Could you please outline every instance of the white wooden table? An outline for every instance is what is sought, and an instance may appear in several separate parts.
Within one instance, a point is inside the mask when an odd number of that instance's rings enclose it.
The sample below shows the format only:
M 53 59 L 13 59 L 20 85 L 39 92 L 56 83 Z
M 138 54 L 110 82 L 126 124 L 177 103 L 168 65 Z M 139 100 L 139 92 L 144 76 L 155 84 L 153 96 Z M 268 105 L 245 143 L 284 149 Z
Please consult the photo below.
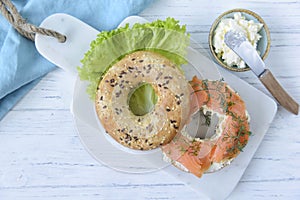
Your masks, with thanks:
M 61 87 L 61 80 L 67 74 L 61 70 L 56 70 L 44 77 L 38 85 L 10 111 L 0 123 L 0 200 L 33 199 L 64 199 L 68 200 L 87 199 L 145 199 L 149 200 L 182 199 L 198 199 L 196 194 L 190 188 L 171 176 L 159 172 L 133 176 L 116 172 L 97 163 L 85 150 L 79 140 L 69 108 L 68 102 Z M 210 27 L 215 18 L 223 12 L 233 8 L 244 8 L 249 9 L 261 15 L 270 28 L 272 40 L 271 49 L 266 62 L 280 82 L 295 99 L 300 103 L 300 0 L 254 0 L 250 1 L 230 0 L 212 0 L 208 1 L 190 0 L 168 0 L 156 2 L 144 11 L 140 15 L 150 20 L 172 16 L 180 20 L 182 24 L 187 24 L 187 30 L 197 42 L 207 48 L 208 44 L 207 40 Z M 238 185 L 228 199 L 300 199 L 300 117 L 289 113 L 279 106 L 278 112 L 259 148 Z M 255 87 L 269 94 L 251 72 L 236 74 Z

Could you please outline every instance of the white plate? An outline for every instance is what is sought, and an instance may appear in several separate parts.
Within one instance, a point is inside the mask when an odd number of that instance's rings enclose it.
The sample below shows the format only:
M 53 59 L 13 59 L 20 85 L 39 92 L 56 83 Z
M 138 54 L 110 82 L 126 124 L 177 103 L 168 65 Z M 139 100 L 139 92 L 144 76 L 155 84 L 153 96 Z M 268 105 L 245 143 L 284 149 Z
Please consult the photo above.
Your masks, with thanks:
M 104 128 L 99 122 L 98 118 L 95 113 L 94 104 L 89 98 L 86 92 L 87 82 L 83 82 L 78 79 L 76 82 L 73 99 L 73 105 L 72 109 L 75 116 L 81 121 L 96 129 L 99 134 L 91 134 L 90 136 L 91 131 L 79 131 L 79 134 L 83 142 L 89 150 L 102 164 L 119 171 L 133 173 L 141 173 L 157 171 L 171 164 L 166 162 L 163 159 L 163 155 L 160 148 L 148 151 L 139 151 L 130 149 L 123 146 L 118 143 L 107 134 L 105 132 Z M 220 80 L 221 78 L 219 71 L 213 63 L 207 58 L 191 47 L 188 47 L 186 59 L 190 62 L 182 67 L 187 80 L 191 80 L 193 76 L 197 76 L 199 78 L 204 78 L 214 80 Z M 119 26 L 120 27 L 128 23 L 132 25 L 137 22 L 141 23 L 148 22 L 144 19 L 137 16 L 133 16 L 125 19 Z M 199 121 L 195 120 L 189 124 L 189 133 L 196 133 L 199 126 Z M 190 45 L 199 48 L 193 40 Z M 200 66 L 210 66 L 209 68 Z
M 164 167 L 167 165 L 162 162 L 161 158 L 157 155 L 150 159 L 146 158 L 145 154 L 132 154 L 129 161 L 127 156 L 122 156 L 122 150 L 105 138 L 104 133 L 100 126 L 94 112 L 94 103 L 90 101 L 85 91 L 87 84 L 77 79 L 75 86 L 76 89 L 74 93 L 72 107 L 77 130 L 83 144 L 93 157 L 102 163 L 106 161 L 102 158 L 108 158 L 110 162 L 110 167 L 123 171 L 136 172 L 145 172 L 157 170 L 159 166 L 169 173 L 173 175 L 186 184 L 190 186 L 203 197 L 210 199 L 225 199 L 232 191 L 236 186 L 261 142 L 275 115 L 277 108 L 276 103 L 269 97 L 250 85 L 227 71 L 220 69 L 222 76 L 229 85 L 239 93 L 245 102 L 249 113 L 251 117 L 251 130 L 253 134 L 243 152 L 234 160 L 232 164 L 217 172 L 210 174 L 206 174 L 200 179 L 191 174 L 183 172 L 172 166 Z M 50 61 L 55 60 L 57 65 L 68 69 L 75 65 L 72 63 L 78 63 L 79 59 L 74 61 L 74 58 L 81 58 L 88 47 L 89 41 L 84 41 L 84 46 L 80 45 L 81 50 L 68 52 L 64 51 L 57 51 L 57 49 L 63 49 L 62 46 L 66 45 L 64 48 L 70 49 L 74 43 L 57 44 L 51 39 L 39 36 L 35 39 L 39 45 L 37 47 L 41 54 L 47 54 L 52 49 L 51 54 L 60 55 L 61 53 L 61 58 L 47 56 Z M 70 31 L 66 25 L 71 23 L 86 27 L 86 31 L 90 32 L 89 40 L 95 38 L 97 31 L 89 27 L 70 16 L 59 14 L 43 22 L 44 27 L 53 28 L 60 31 L 65 34 L 77 31 L 78 29 Z M 210 60 L 198 55 L 192 48 L 189 51 L 190 60 L 202 76 L 209 79 L 218 79 L 219 75 L 214 63 Z M 128 23 L 145 22 L 145 19 L 136 16 L 125 19 L 121 24 Z M 55 18 L 59 18 L 61 23 L 65 23 L 64 25 L 57 23 Z M 140 160 L 136 162 L 133 155 Z M 82 32 L 78 31 L 78 36 L 82 35 Z M 115 158 L 116 163 L 112 163 Z

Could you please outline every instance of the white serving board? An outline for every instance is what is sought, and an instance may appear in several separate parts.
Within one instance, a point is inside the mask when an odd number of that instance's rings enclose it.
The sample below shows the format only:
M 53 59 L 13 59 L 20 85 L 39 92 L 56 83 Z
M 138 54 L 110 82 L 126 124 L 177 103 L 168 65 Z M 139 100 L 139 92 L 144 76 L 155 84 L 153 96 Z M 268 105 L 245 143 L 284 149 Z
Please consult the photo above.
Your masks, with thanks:
M 209 199 L 225 199 L 232 191 L 239 181 L 258 147 L 275 115 L 277 108 L 276 103 L 269 97 L 258 90 L 227 71 L 221 69 L 221 75 L 229 85 L 237 91 L 241 95 L 245 102 L 249 113 L 251 117 L 251 130 L 253 134 L 244 150 L 234 161 L 231 165 L 215 173 L 210 174 L 206 174 L 200 179 L 190 174 L 181 171 L 172 166 L 162 166 L 163 170 L 173 175 L 186 184 L 195 189 L 201 197 L 205 197 Z M 36 40 L 37 48 L 42 55 L 52 62 L 68 71 L 76 74 L 75 68 L 80 65 L 80 60 L 88 49 L 91 42 L 99 32 L 75 18 L 64 14 L 57 14 L 46 19 L 40 26 L 48 28 L 52 28 L 64 34 L 71 39 L 65 43 L 58 43 L 53 38 L 37 35 Z M 152 166 L 154 159 L 148 164 L 149 168 L 145 168 L 145 163 L 140 162 L 128 161 L 126 157 L 113 153 L 109 148 L 116 148 L 112 143 L 105 139 L 104 133 L 99 125 L 94 112 L 94 103 L 90 101 L 85 91 L 87 84 L 78 79 L 76 80 L 72 108 L 77 129 L 83 144 L 93 157 L 97 160 L 103 163 L 103 156 L 111 157 L 113 155 L 124 161 L 124 166 L 118 166 L 117 169 L 132 172 L 136 171 L 140 172 L 157 170 L 157 165 Z M 191 56 L 191 62 L 197 69 L 202 76 L 209 79 L 218 79 L 220 76 L 213 62 L 209 59 L 203 57 Z M 126 18 L 120 25 L 127 23 L 145 22 L 145 19 L 135 16 Z M 142 160 L 144 155 L 138 154 Z M 148 162 L 148 158 L 142 161 Z M 156 162 L 162 162 L 159 158 Z M 80 42 L 75 39 L 81 38 Z M 132 162 L 134 165 L 127 165 Z M 71 49 L 73 51 L 65 51 Z

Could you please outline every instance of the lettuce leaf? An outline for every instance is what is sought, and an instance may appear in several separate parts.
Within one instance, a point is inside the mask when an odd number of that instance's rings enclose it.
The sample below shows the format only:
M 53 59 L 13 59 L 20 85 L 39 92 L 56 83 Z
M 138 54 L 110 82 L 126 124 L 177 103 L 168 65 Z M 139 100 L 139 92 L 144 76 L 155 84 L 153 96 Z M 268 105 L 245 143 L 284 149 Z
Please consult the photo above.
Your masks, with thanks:
M 152 86 L 148 83 L 144 83 L 135 89 L 129 97 L 129 101 L 128 102 L 130 110 L 131 108 L 132 113 L 136 115 L 137 116 L 142 116 L 152 111 L 158 99 L 158 98 Z
M 156 52 L 166 57 L 180 67 L 181 64 L 185 64 L 186 49 L 189 44 L 189 34 L 186 33 L 186 26 L 180 26 L 178 21 L 173 18 L 168 18 L 165 20 L 159 20 L 149 23 L 142 24 L 136 23 L 131 27 L 127 24 L 123 27 L 110 31 L 102 31 L 90 45 L 90 50 L 85 55 L 83 59 L 81 60 L 82 66 L 77 68 L 80 79 L 89 81 L 87 92 L 90 96 L 91 99 L 95 99 L 96 92 L 99 82 L 105 73 L 112 65 L 120 60 L 126 55 L 139 50 L 147 50 Z

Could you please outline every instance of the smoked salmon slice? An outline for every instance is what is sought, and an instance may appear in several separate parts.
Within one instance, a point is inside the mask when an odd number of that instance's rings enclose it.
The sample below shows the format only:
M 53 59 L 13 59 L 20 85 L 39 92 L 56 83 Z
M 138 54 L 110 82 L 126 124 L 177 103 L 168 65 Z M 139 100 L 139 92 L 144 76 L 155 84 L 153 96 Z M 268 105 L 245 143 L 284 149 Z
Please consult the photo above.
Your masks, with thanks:
M 194 76 L 190 83 L 193 89 L 193 94 L 197 97 L 191 101 L 191 110 L 194 112 L 205 110 L 218 115 L 219 120 L 215 130 L 215 135 L 209 138 L 202 139 L 198 138 L 193 138 L 188 135 L 194 135 L 185 132 L 185 129 L 169 143 L 163 146 L 162 150 L 166 159 L 179 168 L 200 177 L 208 170 L 209 170 L 213 163 L 228 163 L 240 153 L 246 145 L 250 136 L 249 116 L 247 112 L 245 103 L 241 98 L 227 83 L 220 81 L 201 80 Z

